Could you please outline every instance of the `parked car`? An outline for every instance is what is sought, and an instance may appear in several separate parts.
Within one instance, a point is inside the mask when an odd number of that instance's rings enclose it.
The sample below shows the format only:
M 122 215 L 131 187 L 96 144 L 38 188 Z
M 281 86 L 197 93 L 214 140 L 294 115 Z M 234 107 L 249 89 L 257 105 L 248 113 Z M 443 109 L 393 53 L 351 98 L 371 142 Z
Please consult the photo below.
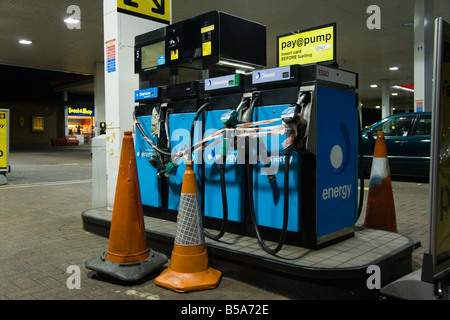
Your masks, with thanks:
M 413 113 L 396 114 L 385 118 L 366 129 L 362 133 L 363 170 L 366 174 L 370 174 L 375 143 L 378 131 L 383 131 L 385 137 L 391 175 L 396 175 L 416 177 L 429 177 L 431 127 L 432 121 L 431 112 L 419 112 Z

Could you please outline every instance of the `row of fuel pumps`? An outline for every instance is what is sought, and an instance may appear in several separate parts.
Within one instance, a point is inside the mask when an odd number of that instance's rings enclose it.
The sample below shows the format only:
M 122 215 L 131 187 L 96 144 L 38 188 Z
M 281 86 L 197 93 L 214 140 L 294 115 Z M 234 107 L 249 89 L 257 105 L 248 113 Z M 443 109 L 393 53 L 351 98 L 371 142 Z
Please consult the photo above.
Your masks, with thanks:
M 148 81 L 141 81 L 140 88 L 135 93 L 134 115 L 136 127 L 135 146 L 138 172 L 144 215 L 175 221 L 179 207 L 182 183 L 186 160 L 193 160 L 197 180 L 199 204 L 206 236 L 217 241 L 228 232 L 255 237 L 265 251 L 275 255 L 285 243 L 315 249 L 354 236 L 354 225 L 358 218 L 358 155 L 359 119 L 356 94 L 357 74 L 329 66 L 314 64 L 306 66 L 293 65 L 241 73 L 222 74 L 214 77 L 205 77 L 179 83 L 150 86 Z M 212 26 L 198 26 L 210 31 L 219 29 L 217 24 Z M 148 71 L 137 67 L 136 72 L 148 77 Z M 204 49 L 205 35 L 201 38 Z M 267 245 L 268 239 L 276 244 Z M 165 32 L 157 31 L 161 36 Z
M 135 143 L 142 204 L 150 215 L 166 219 L 175 219 L 179 204 L 185 161 L 192 158 L 197 178 L 200 205 L 204 226 L 218 229 L 217 233 L 209 236 L 217 239 L 225 231 L 257 236 L 262 243 L 264 238 L 280 240 L 306 247 L 317 248 L 353 235 L 353 227 L 358 218 L 358 112 L 355 93 L 356 75 L 345 71 L 318 65 L 303 67 L 295 65 L 257 71 L 247 74 L 234 74 L 184 83 L 151 88 L 152 94 L 140 98 L 141 90 L 136 91 L 135 116 L 137 127 Z M 328 78 L 323 80 L 319 74 L 328 74 Z

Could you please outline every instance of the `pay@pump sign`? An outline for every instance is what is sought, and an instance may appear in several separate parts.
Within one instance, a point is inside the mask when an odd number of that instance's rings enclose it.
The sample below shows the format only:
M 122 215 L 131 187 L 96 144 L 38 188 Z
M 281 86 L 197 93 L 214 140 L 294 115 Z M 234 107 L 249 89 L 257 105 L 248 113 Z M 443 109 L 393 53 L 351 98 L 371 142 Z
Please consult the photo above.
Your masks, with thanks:
M 336 27 L 335 23 L 330 25 L 321 27 L 293 34 L 290 34 L 278 37 L 278 66 L 283 66 L 297 64 L 303 65 L 308 64 L 335 60 L 335 31 Z
M 0 172 L 5 170 L 8 166 L 8 141 L 9 137 L 8 136 L 9 132 L 8 127 L 8 111 L 5 109 L 1 109 L 0 112 Z

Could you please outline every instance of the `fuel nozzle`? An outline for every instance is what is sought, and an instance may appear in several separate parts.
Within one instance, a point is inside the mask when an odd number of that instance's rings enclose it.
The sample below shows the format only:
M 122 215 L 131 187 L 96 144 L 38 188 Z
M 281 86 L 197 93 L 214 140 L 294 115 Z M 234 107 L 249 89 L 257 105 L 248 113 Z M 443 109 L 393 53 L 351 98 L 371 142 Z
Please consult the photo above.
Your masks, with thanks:
M 238 119 L 239 113 L 235 110 L 237 109 L 232 109 L 221 115 L 221 121 L 224 125 L 229 126 L 234 126 L 238 123 Z
M 178 167 L 178 165 L 171 161 L 169 161 L 166 166 L 164 174 L 164 176 L 168 178 L 173 177 L 176 175 Z
M 221 116 L 221 122 L 225 125 L 231 127 L 235 126 L 239 123 L 242 123 L 242 119 L 244 112 L 244 111 L 248 110 L 249 99 L 245 96 L 241 101 L 239 105 L 236 109 L 232 109 L 228 111 Z
M 289 130 L 286 134 L 287 138 L 282 144 L 285 150 L 294 148 L 297 150 L 301 149 L 299 142 L 305 137 L 306 133 L 307 121 L 304 116 L 305 116 L 307 106 L 311 101 L 311 92 L 307 91 L 299 92 L 299 96 L 296 104 L 294 104 L 289 107 L 282 112 L 281 118 L 283 122 L 283 126 Z
M 301 112 L 311 101 L 311 92 L 309 91 L 303 91 L 305 92 L 301 92 L 298 99 L 297 104 L 299 106 L 303 109 L 298 112 Z
M 297 105 L 291 105 L 291 106 L 284 110 L 281 115 L 281 119 L 285 125 L 285 126 L 290 127 L 291 123 L 292 124 L 296 125 L 298 122 L 300 118 L 300 115 L 298 111 Z
M 281 118 L 284 123 L 288 125 L 293 123 L 294 124 L 298 124 L 299 121 L 301 117 L 300 115 L 301 115 L 306 107 L 311 101 L 311 93 L 308 91 L 304 92 L 301 92 L 298 99 L 297 103 L 292 105 L 282 112 Z

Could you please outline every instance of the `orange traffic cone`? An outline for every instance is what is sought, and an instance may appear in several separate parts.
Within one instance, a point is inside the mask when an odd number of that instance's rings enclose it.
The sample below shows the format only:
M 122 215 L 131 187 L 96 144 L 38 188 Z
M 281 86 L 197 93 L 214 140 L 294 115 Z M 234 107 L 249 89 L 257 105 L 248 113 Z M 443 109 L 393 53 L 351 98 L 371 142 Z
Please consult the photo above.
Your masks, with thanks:
M 389 165 L 385 138 L 383 131 L 378 131 L 374 152 L 371 173 L 364 227 L 394 232 L 398 232 L 397 228 L 395 208 L 392 187 Z
M 186 169 L 183 178 L 179 210 L 177 221 L 177 227 L 171 259 L 169 267 L 160 274 L 155 280 L 155 284 L 178 292 L 185 292 L 216 288 L 221 280 L 222 273 L 209 266 L 208 258 L 198 203 L 196 179 L 192 161 L 186 161 Z
M 137 281 L 141 280 L 169 261 L 165 255 L 151 250 L 147 246 L 146 233 L 145 229 L 135 155 L 132 132 L 127 130 L 124 134 L 114 203 L 109 238 L 108 250 L 92 258 L 86 262 L 86 268 L 96 271 L 101 275 L 109 276 L 121 281 Z

